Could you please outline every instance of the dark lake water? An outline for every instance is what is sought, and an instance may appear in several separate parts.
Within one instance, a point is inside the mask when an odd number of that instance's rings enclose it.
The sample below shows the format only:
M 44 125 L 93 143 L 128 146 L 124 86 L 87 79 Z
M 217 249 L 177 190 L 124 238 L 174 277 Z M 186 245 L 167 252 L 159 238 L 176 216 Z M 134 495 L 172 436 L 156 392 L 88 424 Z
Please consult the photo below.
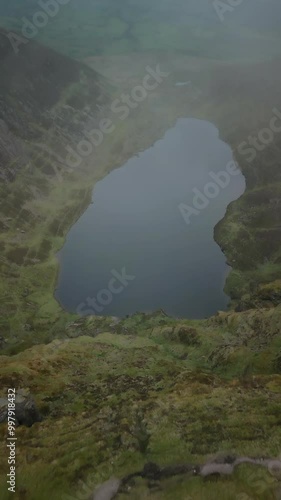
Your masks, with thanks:
M 193 119 L 180 119 L 154 146 L 132 158 L 123 166 L 113 171 L 94 186 L 93 202 L 69 232 L 64 246 L 59 253 L 60 269 L 56 298 L 66 310 L 86 315 L 92 314 L 122 316 L 140 311 L 148 313 L 162 308 L 167 314 L 178 317 L 201 318 L 226 308 L 229 300 L 223 289 L 228 270 L 225 257 L 213 238 L 214 227 L 224 215 L 227 205 L 241 195 L 246 187 L 244 177 L 235 167 L 230 147 L 220 140 L 218 130 L 211 123 Z M 219 182 L 211 177 L 222 171 Z M 205 192 L 205 199 L 199 194 Z

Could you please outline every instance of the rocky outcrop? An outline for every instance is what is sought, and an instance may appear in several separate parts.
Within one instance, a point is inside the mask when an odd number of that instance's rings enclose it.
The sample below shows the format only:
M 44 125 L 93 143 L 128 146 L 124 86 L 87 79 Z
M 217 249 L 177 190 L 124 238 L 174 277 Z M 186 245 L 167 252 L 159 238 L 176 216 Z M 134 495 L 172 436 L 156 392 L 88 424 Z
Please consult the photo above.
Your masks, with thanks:
M 93 494 L 89 499 L 90 500 L 111 500 L 115 497 L 118 492 L 121 485 L 121 481 L 120 480 L 115 478 L 112 478 L 97 488 Z
M 185 475 L 187 479 L 194 476 L 198 476 L 205 480 L 214 477 L 220 478 L 234 474 L 236 468 L 243 464 L 251 464 L 265 468 L 278 482 L 281 478 L 281 460 L 272 458 L 261 458 L 239 457 L 225 455 L 216 457 L 202 465 L 184 464 L 161 467 L 155 463 L 151 462 L 145 464 L 143 470 L 129 475 L 120 480 L 113 478 L 104 483 L 97 488 L 89 500 L 112 500 L 119 492 L 128 493 L 133 487 L 127 485 L 134 485 L 134 479 L 138 477 L 152 482 L 156 482 L 181 475 Z
M 36 422 L 41 422 L 42 418 L 36 406 L 36 404 L 32 396 L 28 392 L 23 390 L 19 390 L 16 394 L 15 403 L 15 413 L 16 425 L 22 425 L 30 427 Z M 0 398 L 0 424 L 6 422 L 8 418 L 8 403 L 7 398 Z

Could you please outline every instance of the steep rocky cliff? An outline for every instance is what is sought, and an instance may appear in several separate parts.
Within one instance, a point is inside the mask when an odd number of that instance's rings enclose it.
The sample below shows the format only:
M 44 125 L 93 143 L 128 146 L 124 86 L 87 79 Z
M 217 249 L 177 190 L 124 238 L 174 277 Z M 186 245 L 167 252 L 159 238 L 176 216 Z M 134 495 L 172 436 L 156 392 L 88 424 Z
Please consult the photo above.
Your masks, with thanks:
M 2 296 L 0 329 L 4 339 L 10 332 L 17 337 L 17 332 L 27 332 L 36 307 L 33 301 L 28 299 L 31 284 L 24 277 L 22 284 L 19 276 L 24 269 L 20 267 L 24 262 L 29 265 L 28 269 L 33 276 L 32 281 L 36 280 L 35 264 L 46 258 L 51 252 L 50 232 L 54 238 L 61 230 L 64 219 L 68 217 L 65 227 L 69 227 L 89 202 L 90 186 L 81 173 L 73 172 L 75 164 L 72 155 L 78 143 L 85 137 L 85 133 L 98 127 L 100 117 L 104 116 L 111 88 L 104 78 L 88 67 L 46 48 L 34 41 L 22 44 L 18 53 L 15 53 L 8 37 L 8 32 L 0 30 L 1 75 L 0 90 L 0 225 L 1 229 L 0 244 L 2 255 L 0 270 L 2 278 Z M 22 308 L 23 301 L 28 303 L 23 306 L 27 313 L 26 320 L 14 313 Z M 71 175 L 71 183 L 70 192 L 64 197 L 66 187 Z M 51 196 L 57 190 L 57 203 L 51 202 Z M 44 279 L 54 280 L 49 272 L 44 272 Z M 19 320 L 18 325 L 11 328 L 11 319 Z M 19 293 L 20 298 L 18 305 L 16 297 Z M 49 209 L 45 206 L 48 199 Z
M 32 152 L 38 143 L 45 141 L 51 134 L 57 139 L 52 141 L 52 152 L 62 153 L 64 144 L 76 142 L 81 135 L 81 129 L 95 125 L 102 105 L 106 102 L 106 85 L 104 80 L 95 72 L 73 60 L 67 58 L 33 41 L 22 44 L 17 54 L 14 50 L 8 32 L 0 29 L 0 57 L 1 71 L 0 94 L 0 125 L 1 129 L 0 148 L 0 166 L 2 179 L 12 179 L 18 170 L 32 160 Z

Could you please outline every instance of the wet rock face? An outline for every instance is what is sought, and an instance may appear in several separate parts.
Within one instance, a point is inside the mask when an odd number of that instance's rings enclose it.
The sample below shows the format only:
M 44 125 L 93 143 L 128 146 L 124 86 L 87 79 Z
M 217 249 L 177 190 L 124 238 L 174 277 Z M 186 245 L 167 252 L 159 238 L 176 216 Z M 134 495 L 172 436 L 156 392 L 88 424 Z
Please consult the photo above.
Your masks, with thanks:
M 20 390 L 16 395 L 15 406 L 15 411 L 16 425 L 22 425 L 30 427 L 36 422 L 42 421 L 42 418 L 36 406 L 36 404 L 32 396 Z M 7 422 L 8 412 L 8 403 L 7 398 L 0 398 L 0 424 L 6 422 Z

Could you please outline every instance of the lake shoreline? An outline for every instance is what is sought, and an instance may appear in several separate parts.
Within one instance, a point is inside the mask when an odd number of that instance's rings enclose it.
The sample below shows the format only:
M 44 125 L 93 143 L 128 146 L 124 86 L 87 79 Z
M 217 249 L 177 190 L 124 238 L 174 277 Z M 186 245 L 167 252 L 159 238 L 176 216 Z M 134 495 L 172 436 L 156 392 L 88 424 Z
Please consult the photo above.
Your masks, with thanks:
M 19 268 L 18 289 L 13 298 L 13 304 L 7 299 L 5 303 L 5 314 L 3 318 L 7 353 L 13 343 L 13 350 L 25 348 L 34 344 L 33 331 L 37 331 L 40 325 L 40 340 L 51 340 L 55 330 L 58 336 L 58 330 L 63 333 L 65 324 L 73 319 L 73 315 L 67 313 L 59 306 L 54 297 L 58 265 L 55 255 L 63 247 L 66 236 L 73 223 L 86 209 L 81 203 L 79 191 L 89 193 L 96 182 L 108 174 L 110 170 L 122 165 L 138 151 L 145 150 L 162 137 L 166 130 L 174 126 L 178 118 L 188 116 L 213 123 L 219 131 L 220 137 L 234 152 L 245 136 L 245 131 L 242 127 L 241 116 L 242 108 L 236 105 L 231 108 L 231 86 L 224 87 L 224 93 L 218 101 L 216 97 L 216 88 L 226 75 L 240 71 L 247 76 L 248 68 L 238 64 L 225 66 L 217 61 L 203 61 L 183 55 L 174 54 L 172 60 L 164 68 L 172 72 L 172 77 L 128 119 L 110 140 L 98 152 L 98 157 L 87 160 L 89 176 L 87 181 L 79 175 L 79 171 L 70 178 L 64 178 L 64 188 L 62 193 L 54 188 L 47 199 L 48 203 L 39 208 L 39 215 L 45 223 L 41 226 L 35 225 L 31 232 L 26 232 L 20 239 L 29 238 L 33 247 L 46 238 L 51 242 L 51 249 L 48 256 L 29 267 Z M 243 157 L 236 158 L 246 181 L 246 190 L 242 197 L 229 206 L 223 219 L 214 230 L 215 240 L 222 249 L 227 261 L 232 262 L 232 269 L 226 281 L 225 289 L 232 300 L 230 307 L 234 310 L 240 303 L 244 295 L 249 297 L 243 307 L 252 307 L 252 282 L 256 286 L 276 280 L 281 274 L 281 266 L 270 257 L 268 265 L 261 265 L 263 250 L 261 242 L 252 249 L 251 243 L 256 229 L 239 222 L 257 185 L 261 192 L 267 188 L 258 182 L 257 174 L 266 175 L 266 171 L 260 163 L 253 162 L 250 168 Z M 132 58 L 132 73 L 139 73 L 139 61 L 143 66 L 143 59 L 153 67 L 165 56 L 157 53 L 157 57 L 152 54 Z M 192 79 L 194 90 L 189 87 L 175 87 L 173 83 Z M 3 275 L 3 288 L 7 291 L 13 282 L 13 277 Z M 245 244 L 250 248 L 255 260 L 250 264 L 244 250 Z M 19 172 L 17 179 L 17 186 L 25 186 L 25 177 Z M 19 237 L 15 227 L 10 229 L 7 234 L 9 238 Z M 25 324 L 30 325 L 25 333 L 25 340 L 23 344 L 16 344 L 22 340 L 22 329 Z M 251 76 L 262 66 L 258 64 L 250 68 Z M 272 92 L 273 105 L 278 106 L 278 96 Z M 243 123 L 247 124 L 247 110 L 243 108 Z M 51 225 L 57 227 L 59 219 L 59 233 L 50 230 Z M 96 173 L 89 169 L 89 164 L 94 161 Z M 274 185 L 274 196 L 278 196 L 278 185 Z M 115 75 L 116 70 L 110 58 L 110 67 Z M 228 231 L 232 227 L 239 229 L 239 233 Z M 53 319 L 51 330 L 48 322 L 51 315 Z M 22 299 L 25 290 L 29 290 L 27 297 Z M 253 119 L 249 124 L 248 134 L 252 128 Z M 255 102 L 256 113 L 258 118 L 259 108 Z M 15 318 L 14 312 L 15 308 L 20 312 Z M 268 207 L 264 206 L 264 212 L 268 212 Z M 270 116 L 264 121 L 269 122 Z M 147 128 L 148 121 L 150 134 Z
M 54 296 L 66 311 L 87 316 L 94 314 L 124 317 L 139 311 L 146 313 L 161 309 L 173 317 L 200 319 L 210 316 L 220 310 L 227 310 L 229 298 L 221 295 L 220 304 L 211 306 L 210 297 L 210 286 L 215 288 L 211 293 L 212 301 L 224 291 L 220 288 L 221 272 L 225 275 L 227 269 L 214 271 L 220 259 L 222 268 L 226 266 L 223 254 L 215 256 L 213 244 L 214 228 L 224 215 L 229 202 L 235 201 L 245 191 L 244 180 L 240 179 L 240 171 L 234 163 L 230 147 L 220 139 L 219 132 L 215 125 L 205 120 L 196 120 L 189 118 L 180 118 L 164 135 L 145 151 L 136 154 L 124 164 L 111 172 L 96 184 L 92 192 L 92 202 L 79 220 L 73 225 L 66 238 L 63 249 L 59 252 L 60 272 Z M 104 286 L 107 274 L 111 266 L 115 269 L 123 268 L 126 260 L 117 262 L 115 252 L 112 253 L 110 240 L 119 246 L 124 246 L 124 237 L 128 240 L 125 245 L 130 261 L 139 250 L 134 245 L 134 240 L 145 242 L 146 234 L 158 234 L 161 244 L 154 257 L 155 247 L 158 243 L 151 239 L 147 255 L 138 256 L 146 262 L 145 268 L 132 271 L 138 278 L 128 291 L 122 291 L 122 300 Z M 187 196 L 191 196 L 191 184 L 201 205 L 204 198 L 206 202 L 201 213 L 190 206 L 198 217 L 193 217 L 189 227 L 182 224 L 185 214 L 180 213 L 180 209 Z M 169 258 L 169 279 L 166 275 L 167 265 L 157 271 L 157 278 L 137 292 L 140 280 L 149 279 L 156 271 L 161 253 L 169 251 L 170 241 L 176 248 Z M 101 210 L 101 214 L 113 213 L 114 227 L 110 226 L 110 220 L 91 222 L 97 211 Z M 174 286 L 179 292 L 185 281 L 193 284 L 190 298 L 187 290 L 182 291 L 179 298 L 173 291 L 169 299 L 169 291 Z M 201 245 L 189 255 L 183 248 L 186 230 L 193 245 Z M 173 299 L 177 303 L 185 299 L 188 305 L 188 310 L 170 310 Z M 111 258 L 107 262 L 105 269 L 101 273 L 102 265 L 97 259 L 111 251 Z M 157 286 L 160 276 L 164 281 L 151 299 L 147 299 L 149 290 Z M 191 263 L 194 256 L 199 250 L 202 254 L 197 266 L 197 275 Z M 188 163 L 182 172 L 183 167 L 197 140 L 199 141 L 194 160 L 189 158 Z M 170 197 L 176 197 L 180 206 L 167 209 Z M 126 309 L 123 302 L 134 303 L 134 293 L 138 293 L 134 309 Z M 140 223 L 139 217 L 146 217 L 147 210 L 150 216 L 140 224 L 142 229 L 137 229 L 136 225 Z M 170 287 L 160 299 L 166 278 Z M 177 266 L 175 272 L 170 271 L 173 267 L 173 254 L 177 256 Z M 73 307 L 75 299 L 80 292 L 80 303 L 79 308 Z M 206 281 L 209 274 L 213 277 L 205 287 L 202 282 L 204 274 Z M 165 201 L 160 209 L 161 199 L 157 192 L 165 193 Z M 209 250 L 199 241 L 208 237 Z M 205 178 L 204 194 L 197 189 Z M 204 220 L 208 221 L 211 215 L 212 219 L 204 229 L 200 229 Z M 129 192 L 122 193 L 123 186 L 130 184 Z M 179 223 L 178 232 L 173 235 L 166 235 L 167 231 L 172 233 Z M 176 271 L 179 261 L 182 261 L 182 271 Z M 99 270 L 99 278 L 92 272 L 93 267 Z M 204 295 L 207 289 L 206 304 L 207 309 L 204 310 Z M 192 275 L 183 267 L 192 266 Z M 146 200 L 144 216 L 142 202 L 144 196 Z M 173 150 L 177 151 L 175 159 L 170 158 Z M 108 240 L 107 248 L 103 248 L 103 239 Z M 210 163 L 210 158 L 215 155 L 219 157 Z M 141 195 L 139 191 L 145 187 L 145 194 Z M 158 215 L 153 215 L 156 203 Z M 135 239 L 127 235 L 136 232 Z M 157 301 L 151 308 L 150 300 Z M 119 301 L 122 311 L 115 306 Z M 105 185 L 111 186 L 107 194 Z M 154 229 L 150 228 L 154 216 Z M 116 208 L 120 213 L 116 220 Z M 183 254 L 181 258 L 179 253 L 181 247 Z M 215 189 L 215 198 L 211 190 Z M 137 188 L 134 193 L 134 182 Z M 162 225 L 161 216 L 165 221 Z M 149 262 L 155 258 L 155 263 Z M 217 293 L 214 283 L 217 283 Z M 119 243 L 120 233 L 122 237 Z M 201 283 L 198 289 L 197 283 Z

